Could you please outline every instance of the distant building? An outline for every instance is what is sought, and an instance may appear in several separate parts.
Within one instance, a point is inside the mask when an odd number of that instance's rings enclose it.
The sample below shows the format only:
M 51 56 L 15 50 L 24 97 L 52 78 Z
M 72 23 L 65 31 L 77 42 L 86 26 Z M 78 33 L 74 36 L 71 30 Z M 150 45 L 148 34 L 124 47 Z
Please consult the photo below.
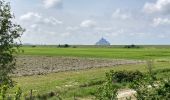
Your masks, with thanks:
M 110 44 L 107 40 L 102 37 L 97 43 L 96 41 L 96 45 L 110 45 Z

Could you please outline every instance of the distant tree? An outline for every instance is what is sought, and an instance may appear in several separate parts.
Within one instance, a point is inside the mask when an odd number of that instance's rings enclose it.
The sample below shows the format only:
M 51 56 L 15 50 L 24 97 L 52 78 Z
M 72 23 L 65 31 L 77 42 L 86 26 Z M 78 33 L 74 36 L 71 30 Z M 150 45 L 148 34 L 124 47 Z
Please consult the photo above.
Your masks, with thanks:
M 66 48 L 71 47 L 67 44 L 64 44 L 65 49 Z
M 141 48 L 139 46 L 133 44 L 131 45 L 127 45 L 123 47 L 125 48 Z
M 67 44 L 61 45 L 59 43 L 58 47 L 61 48 L 67 48 L 71 46 Z
M 35 45 L 30 46 L 34 48 L 37 46 Z
M 20 25 L 14 24 L 12 20 L 13 20 L 14 16 L 15 15 L 11 14 L 11 9 L 10 4 L 4 1 L 5 0 L 0 0 L 0 87 L 4 85 L 14 85 L 11 83 L 13 83 L 9 75 L 9 74 L 13 72 L 13 70 L 15 67 L 16 62 L 16 58 L 14 54 L 18 52 L 21 43 L 20 42 L 20 38 L 24 30 Z
M 59 47 L 61 47 L 60 43 L 58 46 Z

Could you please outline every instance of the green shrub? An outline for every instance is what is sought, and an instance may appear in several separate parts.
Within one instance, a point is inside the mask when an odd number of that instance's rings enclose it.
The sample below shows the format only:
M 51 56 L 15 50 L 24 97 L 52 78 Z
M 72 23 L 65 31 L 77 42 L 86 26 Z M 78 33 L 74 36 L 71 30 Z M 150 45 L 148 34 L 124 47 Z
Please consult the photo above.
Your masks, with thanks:
M 0 100 L 1 100 L 5 99 L 8 87 L 7 85 L 2 85 L 4 86 L 0 86 Z
M 133 44 L 131 45 L 127 45 L 123 47 L 125 48 L 141 48 L 139 46 Z
M 118 88 L 120 88 L 118 85 L 114 84 L 113 85 L 112 76 L 111 75 L 113 74 L 107 73 L 106 74 L 106 82 L 101 86 L 99 88 L 95 96 L 96 96 L 97 100 L 116 100 L 117 98 L 117 94 Z
M 143 80 L 135 82 L 131 85 L 131 88 L 135 90 L 137 92 L 136 97 L 139 100 L 170 100 L 170 80 L 168 79 L 155 80 L 145 79 L 147 80 Z
M 71 46 L 67 44 L 61 45 L 59 43 L 58 48 L 69 48 Z
M 138 71 L 119 71 L 113 72 L 115 71 L 110 71 L 110 72 L 113 82 L 120 82 L 118 83 L 127 82 L 132 82 L 140 79 L 143 78 L 144 75 L 140 72 Z
M 106 81 L 98 90 L 97 95 L 96 93 L 96 98 L 99 100 L 117 100 L 117 91 L 123 87 L 121 86 L 116 85 L 116 82 L 120 83 L 125 82 L 130 82 L 130 88 L 136 91 L 136 92 L 135 96 L 137 100 L 170 100 L 170 79 L 165 79 L 167 78 L 161 79 L 157 79 L 157 76 L 156 78 L 155 73 L 160 72 L 158 73 L 168 72 L 170 71 L 165 69 L 163 70 L 159 70 L 153 71 L 152 68 L 152 64 L 148 64 L 150 65 L 148 68 L 148 73 L 146 73 L 144 74 L 138 71 L 119 71 L 113 72 L 115 71 L 111 71 L 107 73 L 106 74 Z
M 96 98 L 100 100 L 117 100 L 117 93 L 118 89 L 122 88 L 121 87 L 121 86 L 115 83 L 119 82 L 117 83 L 127 82 L 131 82 L 142 79 L 144 76 L 141 72 L 137 71 L 116 71 L 116 72 L 112 70 L 110 72 L 106 73 L 106 80 L 104 84 L 100 87 L 99 88 L 96 94 Z
M 35 45 L 30 46 L 33 48 L 38 47 Z
M 7 85 L 2 85 L 4 86 L 0 86 L 0 100 L 20 100 L 21 98 L 22 91 L 20 87 L 18 87 L 14 95 L 12 96 L 10 96 L 8 92 L 6 91 L 8 91 L 10 87 Z
M 19 87 L 18 87 L 15 94 L 15 99 L 13 100 L 20 100 L 22 92 L 21 88 Z

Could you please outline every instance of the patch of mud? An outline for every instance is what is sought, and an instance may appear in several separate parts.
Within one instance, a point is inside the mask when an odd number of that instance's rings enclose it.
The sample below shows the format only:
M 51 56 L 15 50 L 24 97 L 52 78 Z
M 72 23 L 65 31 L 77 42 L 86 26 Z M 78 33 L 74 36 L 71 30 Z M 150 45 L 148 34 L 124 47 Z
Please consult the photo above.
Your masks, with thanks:
M 14 70 L 14 75 L 17 76 L 37 75 L 45 74 L 53 72 L 71 71 L 74 70 L 80 70 L 94 68 L 104 67 L 108 67 L 120 65 L 127 64 L 134 64 L 143 63 L 143 61 L 127 60 L 108 59 L 88 58 L 84 58 L 68 57 L 56 57 L 38 56 L 19 56 L 17 59 L 17 66 L 15 72 Z

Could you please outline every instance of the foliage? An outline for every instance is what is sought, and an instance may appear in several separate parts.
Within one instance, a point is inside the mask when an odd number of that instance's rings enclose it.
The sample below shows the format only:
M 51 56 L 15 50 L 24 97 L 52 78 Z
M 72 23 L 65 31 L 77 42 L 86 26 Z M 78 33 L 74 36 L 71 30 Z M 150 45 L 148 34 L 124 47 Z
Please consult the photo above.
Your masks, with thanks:
M 110 73 L 109 73 L 111 77 L 113 82 L 119 82 L 117 83 L 128 82 L 132 82 L 140 79 L 143 78 L 144 75 L 139 71 L 127 71 L 123 70 L 125 71 L 110 71 Z
M 6 97 L 6 93 L 8 88 L 8 86 L 4 85 L 0 87 L 0 100 L 2 100 Z
M 14 24 L 12 20 L 13 20 L 14 16 L 11 13 L 11 9 L 9 4 L 2 0 L 0 0 L 0 99 L 4 100 L 4 99 L 8 98 L 7 95 L 7 91 L 13 84 L 12 80 L 9 75 L 11 72 L 12 74 L 14 67 L 15 69 L 15 64 L 16 60 L 14 54 L 15 53 L 16 53 L 20 50 L 18 49 L 20 46 L 19 39 L 23 32 L 24 32 L 24 28 L 23 30 L 20 25 Z M 21 89 L 18 89 L 14 98 L 16 99 L 14 100 L 19 100 L 21 92 Z
M 117 98 L 117 92 L 119 87 L 118 86 L 108 82 L 107 82 L 103 84 L 102 87 L 99 88 L 97 94 L 96 92 L 96 96 L 97 100 L 116 100 Z
M 67 44 L 61 45 L 59 43 L 58 47 L 61 48 L 67 48 L 71 46 Z
M 117 85 L 116 82 L 120 83 L 125 82 L 132 82 L 136 80 L 140 80 L 144 76 L 141 72 L 137 71 L 115 71 L 111 70 L 110 72 L 106 73 L 106 82 L 98 89 L 97 96 L 96 94 L 97 99 L 102 100 L 116 100 L 117 98 L 117 92 L 119 88 L 120 90 L 120 86 Z
M 154 100 L 169 100 L 170 98 L 170 81 L 169 79 L 165 79 L 155 80 L 149 78 L 149 80 L 147 77 L 147 79 L 139 81 L 134 82 L 131 86 L 131 88 L 132 88 L 137 92 L 136 97 L 139 100 L 149 100 L 147 99 Z
M 14 95 L 12 96 L 11 97 L 8 93 L 9 86 L 5 85 L 4 85 L 0 87 L 0 100 L 7 100 L 5 99 L 9 100 L 20 100 L 22 92 L 21 88 L 19 87 L 18 86 L 17 90 L 14 91 L 16 91 Z M 13 98 L 14 99 L 12 99 L 12 98 Z
M 35 45 L 30 46 L 33 48 L 34 48 L 37 46 Z
M 16 92 L 15 95 L 15 100 L 20 100 L 22 92 L 21 88 L 19 87 L 18 87 Z
M 0 87 L 7 84 L 12 85 L 12 81 L 9 76 L 9 73 L 12 73 L 15 65 L 15 58 L 13 54 L 17 52 L 18 52 L 18 47 L 21 45 L 18 42 L 20 37 L 24 30 L 20 27 L 22 26 L 13 23 L 12 20 L 15 17 L 11 14 L 10 10 L 11 10 L 9 3 L 3 2 L 5 1 L 0 0 Z
M 133 44 L 131 45 L 127 45 L 123 47 L 125 48 L 141 48 L 139 46 Z
M 159 79 L 158 80 L 156 76 L 155 76 L 158 72 L 159 71 L 153 71 L 153 61 L 151 60 L 152 61 L 147 61 L 148 69 L 148 73 L 147 78 L 146 76 L 143 80 L 133 81 L 135 82 L 131 84 L 131 88 L 135 90 L 137 92 L 136 97 L 139 100 L 149 100 L 147 99 L 154 100 L 169 100 L 170 98 L 170 80 L 165 78 Z M 163 72 L 164 72 L 164 70 L 163 70 L 158 73 Z M 154 73 L 156 72 L 156 74 Z
M 126 83 L 129 82 L 131 83 L 129 88 L 130 88 L 136 91 L 136 92 L 135 96 L 137 100 L 169 100 L 170 98 L 170 79 L 162 78 L 163 79 L 159 79 L 153 74 L 159 71 L 158 70 L 154 71 L 153 72 L 152 66 L 153 68 L 153 62 L 151 61 L 149 61 L 147 62 L 148 66 L 148 73 L 146 73 L 144 74 L 138 71 L 111 71 L 108 73 L 106 73 L 106 79 L 107 79 L 105 83 L 100 87 L 97 93 L 97 99 L 102 100 L 113 100 L 112 96 L 113 98 L 114 96 L 114 100 L 117 99 L 117 91 L 123 87 L 116 87 L 116 82 L 122 83 L 122 82 Z M 163 70 L 159 72 L 163 72 L 166 70 Z M 159 74 L 158 72 L 157 74 Z
M 119 86 L 118 86 L 113 83 L 112 74 L 108 73 L 106 73 L 106 82 L 100 87 L 99 88 L 97 93 L 96 94 L 96 98 L 99 100 L 116 100 L 117 98 L 117 93 Z

